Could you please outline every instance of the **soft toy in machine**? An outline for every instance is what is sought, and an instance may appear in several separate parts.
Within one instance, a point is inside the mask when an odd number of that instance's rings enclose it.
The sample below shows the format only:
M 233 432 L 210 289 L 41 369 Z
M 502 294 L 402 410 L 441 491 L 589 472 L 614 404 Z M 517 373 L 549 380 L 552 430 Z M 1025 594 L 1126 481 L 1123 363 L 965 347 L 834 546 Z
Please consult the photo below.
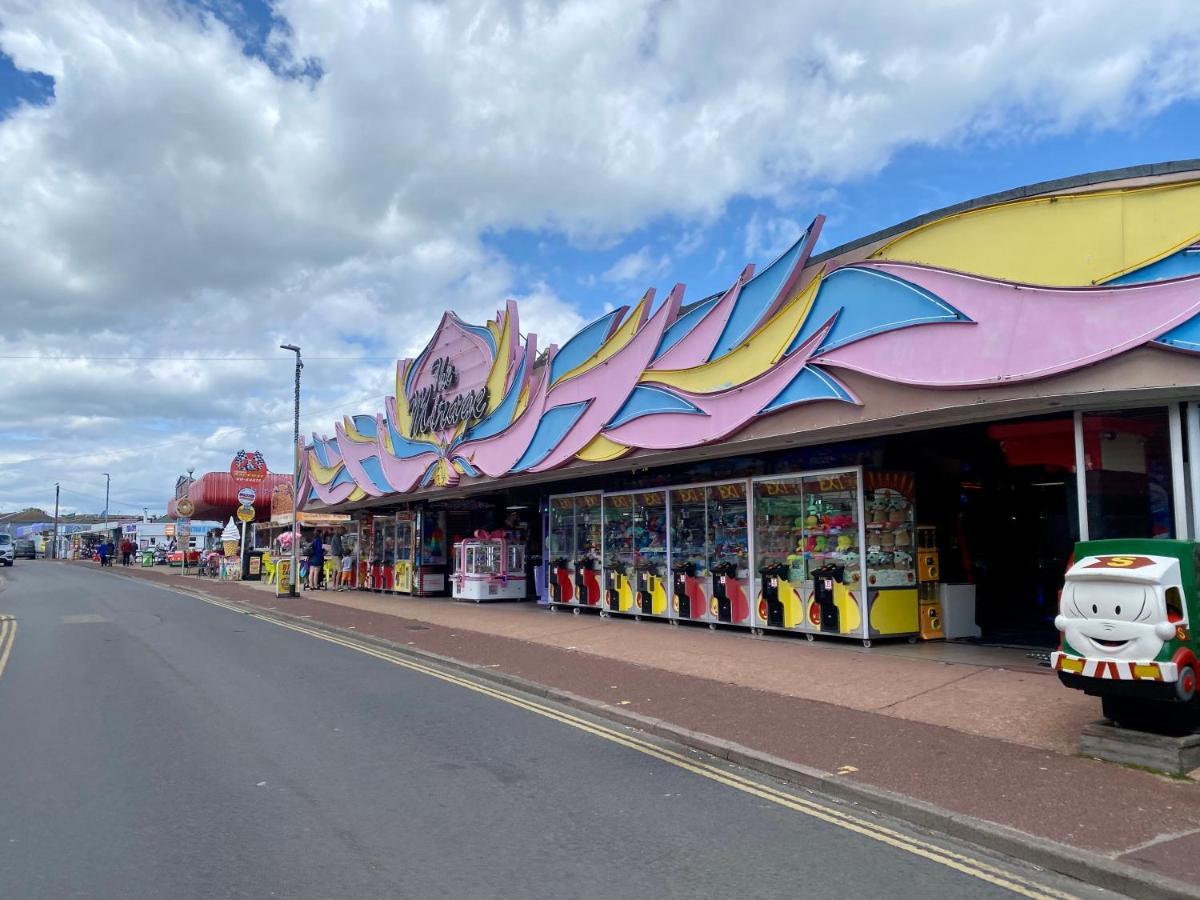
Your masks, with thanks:
M 1060 650 L 1052 654 L 1051 662 L 1063 684 L 1101 698 L 1104 715 L 1121 726 L 1176 733 L 1190 731 L 1200 720 L 1200 702 L 1197 698 L 1197 642 L 1191 630 L 1191 619 L 1197 615 L 1196 542 L 1134 539 L 1080 542 L 1075 547 L 1074 563 L 1068 571 L 1055 624 L 1062 636 Z

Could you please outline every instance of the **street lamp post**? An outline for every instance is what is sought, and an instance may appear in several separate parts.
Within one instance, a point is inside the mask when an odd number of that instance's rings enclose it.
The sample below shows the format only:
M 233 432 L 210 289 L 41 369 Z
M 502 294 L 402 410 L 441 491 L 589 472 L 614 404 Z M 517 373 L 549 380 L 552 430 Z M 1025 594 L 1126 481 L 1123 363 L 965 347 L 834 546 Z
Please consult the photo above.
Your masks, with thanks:
M 289 578 L 289 596 L 294 597 L 298 596 L 297 584 L 299 537 L 298 514 L 298 498 L 300 475 L 300 443 L 299 432 L 300 386 L 301 373 L 303 366 L 300 347 L 292 344 L 282 344 L 279 348 L 295 353 L 294 402 L 292 505 L 292 525 L 291 558 Z

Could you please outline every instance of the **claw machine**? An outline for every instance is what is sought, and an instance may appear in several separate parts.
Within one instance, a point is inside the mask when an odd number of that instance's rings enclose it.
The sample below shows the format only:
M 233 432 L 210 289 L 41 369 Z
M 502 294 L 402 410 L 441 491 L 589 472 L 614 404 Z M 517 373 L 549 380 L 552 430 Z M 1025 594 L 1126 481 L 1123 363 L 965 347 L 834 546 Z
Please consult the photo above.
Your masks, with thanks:
M 389 589 L 390 575 L 385 572 L 385 536 L 391 529 L 390 517 L 382 516 L 372 516 L 370 521 L 369 542 L 367 557 L 368 561 L 368 567 L 366 585 L 369 589 L 377 592 Z
M 912 475 L 905 473 L 864 472 L 857 469 L 827 470 L 761 478 L 753 480 L 757 588 L 756 609 L 758 628 L 806 633 L 810 639 L 817 634 L 859 639 L 869 647 L 873 638 L 914 636 L 919 629 L 916 577 L 912 549 Z
M 679 487 L 669 490 L 670 556 L 670 600 L 672 613 L 677 619 L 751 626 L 752 618 L 749 600 L 750 590 L 749 524 L 747 512 L 747 482 L 737 481 Z
M 810 638 L 817 633 L 861 638 L 868 638 L 863 611 L 865 564 L 861 550 L 865 540 L 862 510 L 861 469 L 826 470 L 760 478 L 753 480 L 756 571 L 756 612 L 758 628 L 806 633 Z
M 602 535 L 602 505 L 600 492 L 550 496 L 546 541 L 548 563 L 547 590 L 551 607 L 570 606 L 577 608 L 599 608 L 602 601 L 601 571 Z
M 602 549 L 604 584 L 604 608 L 606 612 L 665 618 L 669 617 L 668 591 L 670 580 L 667 574 L 667 523 L 665 491 L 605 493 L 602 499 Z
M 409 594 L 413 593 L 414 569 L 413 563 L 415 547 L 414 535 L 416 515 L 410 511 L 397 512 L 395 523 L 394 588 L 398 592 Z

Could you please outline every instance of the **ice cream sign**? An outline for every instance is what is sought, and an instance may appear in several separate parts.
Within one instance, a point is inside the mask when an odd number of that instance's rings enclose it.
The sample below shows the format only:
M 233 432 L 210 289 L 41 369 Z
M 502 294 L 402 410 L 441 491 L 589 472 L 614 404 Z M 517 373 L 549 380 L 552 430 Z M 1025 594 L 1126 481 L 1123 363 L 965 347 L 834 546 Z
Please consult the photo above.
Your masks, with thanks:
M 411 432 L 413 436 L 450 430 L 462 423 L 474 421 L 483 417 L 487 410 L 489 395 L 487 385 L 453 393 L 459 386 L 459 372 L 449 356 L 443 356 L 434 360 L 430 368 L 431 380 L 423 386 L 416 388 L 408 398 L 408 404 L 411 417 Z

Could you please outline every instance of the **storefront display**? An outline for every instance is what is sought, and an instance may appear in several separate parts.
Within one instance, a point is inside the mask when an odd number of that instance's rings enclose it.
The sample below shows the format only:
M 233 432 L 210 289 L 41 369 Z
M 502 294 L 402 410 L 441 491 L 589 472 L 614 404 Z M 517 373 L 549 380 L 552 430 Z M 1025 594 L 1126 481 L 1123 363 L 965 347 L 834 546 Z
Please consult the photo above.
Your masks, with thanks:
M 549 531 L 547 535 L 547 551 L 550 569 L 548 588 L 552 605 L 571 605 L 577 607 L 598 607 L 601 602 L 601 581 L 602 517 L 601 496 L 598 492 L 550 498 Z
M 474 538 L 458 542 L 455 546 L 455 564 L 452 579 L 452 598 L 477 602 L 497 600 L 522 600 L 526 597 L 525 566 L 525 544 L 510 542 L 503 537 L 503 532 L 489 533 L 480 530 Z

